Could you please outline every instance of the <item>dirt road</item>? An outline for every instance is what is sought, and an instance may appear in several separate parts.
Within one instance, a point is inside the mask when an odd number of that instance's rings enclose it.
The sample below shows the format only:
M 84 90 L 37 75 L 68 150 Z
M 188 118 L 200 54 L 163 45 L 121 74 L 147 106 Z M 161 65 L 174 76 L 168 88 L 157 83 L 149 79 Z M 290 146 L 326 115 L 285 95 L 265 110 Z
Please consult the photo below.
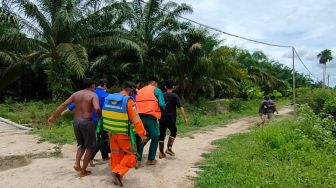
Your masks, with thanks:
M 72 168 L 74 161 L 76 147 L 73 145 L 66 145 L 62 147 L 63 158 L 38 158 L 39 153 L 52 152 L 55 145 L 48 143 L 38 144 L 35 136 L 13 131 L 12 134 L 0 134 L 0 187 L 18 187 L 22 188 L 29 187 L 41 188 L 54 187 L 60 187 L 65 188 L 70 187 L 93 188 L 91 187 L 103 188 L 114 187 L 110 174 L 109 163 L 105 162 L 99 161 L 96 167 L 88 168 L 93 172 L 91 176 L 80 178 Z M 224 127 L 214 129 L 210 131 L 194 134 L 192 138 L 177 138 L 174 144 L 174 150 L 178 156 L 174 157 L 167 157 L 166 159 L 160 160 L 157 166 L 147 166 L 143 164 L 141 168 L 137 170 L 133 169 L 128 173 L 124 180 L 124 187 L 139 188 L 151 187 L 152 188 L 194 187 L 193 180 L 197 172 L 196 163 L 202 160 L 201 154 L 211 151 L 213 148 L 211 142 L 217 139 L 224 138 L 230 135 L 247 131 L 256 122 L 257 118 L 243 118 Z M 279 114 L 286 115 L 293 111 L 289 108 L 283 108 Z M 12 167 L 8 160 L 12 158 L 17 162 Z M 4 125 L 0 124 L 0 133 L 5 131 Z M 37 159 L 32 159 L 29 157 L 33 152 Z M 7 164 L 3 163 L 7 160 Z M 99 153 L 97 158 L 100 158 Z M 20 156 L 13 156 L 14 154 Z

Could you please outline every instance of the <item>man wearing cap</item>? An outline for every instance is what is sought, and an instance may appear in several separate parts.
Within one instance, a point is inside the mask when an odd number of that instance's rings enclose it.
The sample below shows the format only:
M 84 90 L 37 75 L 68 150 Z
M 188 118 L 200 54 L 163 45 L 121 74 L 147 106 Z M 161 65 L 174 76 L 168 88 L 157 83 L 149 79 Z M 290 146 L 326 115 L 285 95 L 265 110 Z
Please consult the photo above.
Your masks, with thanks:
M 154 165 L 158 162 L 155 159 L 158 146 L 158 141 L 160 133 L 158 121 L 161 117 L 161 109 L 165 109 L 165 103 L 164 96 L 162 92 L 158 87 L 158 79 L 152 75 L 148 80 L 148 85 L 139 90 L 137 94 L 136 101 L 137 108 L 138 112 L 148 134 L 147 135 L 148 140 L 151 140 L 148 158 L 147 165 Z M 143 149 L 146 143 L 137 143 L 140 145 L 138 153 L 139 155 L 137 164 L 135 168 L 139 168 L 141 164 L 142 155 L 143 153 Z

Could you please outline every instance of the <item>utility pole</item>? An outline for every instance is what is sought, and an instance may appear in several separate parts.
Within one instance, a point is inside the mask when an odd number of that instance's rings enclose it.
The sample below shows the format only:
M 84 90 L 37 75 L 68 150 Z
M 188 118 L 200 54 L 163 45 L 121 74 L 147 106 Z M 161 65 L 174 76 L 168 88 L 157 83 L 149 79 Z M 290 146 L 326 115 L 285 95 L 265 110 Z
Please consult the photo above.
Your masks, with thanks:
M 295 74 L 295 50 L 293 46 L 292 48 L 292 56 L 293 54 L 292 58 L 293 62 L 292 67 L 293 65 L 292 69 L 293 73 L 292 71 L 293 76 L 292 74 L 293 78 L 293 104 L 294 120 L 296 120 L 297 119 L 296 114 L 297 116 L 296 111 L 296 89 Z

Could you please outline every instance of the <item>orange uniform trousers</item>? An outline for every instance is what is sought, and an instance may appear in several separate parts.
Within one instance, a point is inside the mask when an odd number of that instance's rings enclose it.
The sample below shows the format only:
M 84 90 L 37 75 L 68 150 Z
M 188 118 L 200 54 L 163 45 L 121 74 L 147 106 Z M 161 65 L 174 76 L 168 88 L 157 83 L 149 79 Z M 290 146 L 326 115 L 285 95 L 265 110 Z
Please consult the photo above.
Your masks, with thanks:
M 110 139 L 111 156 L 110 161 L 111 171 L 115 173 L 117 173 L 122 177 L 127 173 L 129 169 L 134 167 L 136 165 L 136 161 L 137 159 L 136 155 L 133 150 L 132 152 L 131 145 L 130 137 L 129 135 L 119 134 L 111 134 Z

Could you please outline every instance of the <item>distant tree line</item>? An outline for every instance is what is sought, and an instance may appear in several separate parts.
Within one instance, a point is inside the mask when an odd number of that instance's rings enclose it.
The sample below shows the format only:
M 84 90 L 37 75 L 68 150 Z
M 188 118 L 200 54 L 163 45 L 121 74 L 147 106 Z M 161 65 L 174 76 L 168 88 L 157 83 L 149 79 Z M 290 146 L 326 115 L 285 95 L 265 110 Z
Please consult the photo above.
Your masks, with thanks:
M 177 82 L 179 94 L 187 101 L 193 102 L 201 96 L 209 99 L 238 97 L 248 99 L 259 97 L 266 94 L 274 94 L 288 97 L 291 93 L 292 70 L 280 63 L 270 59 L 261 51 L 251 52 L 242 49 L 229 47 L 215 35 L 205 29 L 197 27 L 178 18 L 177 15 L 189 14 L 194 12 L 189 5 L 176 3 L 171 1 L 149 0 L 145 3 L 139 0 L 127 1 L 117 1 L 89 0 L 85 1 L 69 0 L 4 0 L 0 12 L 0 95 L 2 99 L 10 96 L 19 99 L 63 99 L 79 88 L 80 80 L 85 77 L 106 78 L 115 87 L 126 80 L 140 80 L 145 81 L 149 75 L 155 75 L 162 81 L 166 79 L 173 79 Z M 311 85 L 313 80 L 302 74 L 297 73 L 297 78 L 296 82 L 298 87 Z M 161 9 L 174 13 L 169 14 Z

